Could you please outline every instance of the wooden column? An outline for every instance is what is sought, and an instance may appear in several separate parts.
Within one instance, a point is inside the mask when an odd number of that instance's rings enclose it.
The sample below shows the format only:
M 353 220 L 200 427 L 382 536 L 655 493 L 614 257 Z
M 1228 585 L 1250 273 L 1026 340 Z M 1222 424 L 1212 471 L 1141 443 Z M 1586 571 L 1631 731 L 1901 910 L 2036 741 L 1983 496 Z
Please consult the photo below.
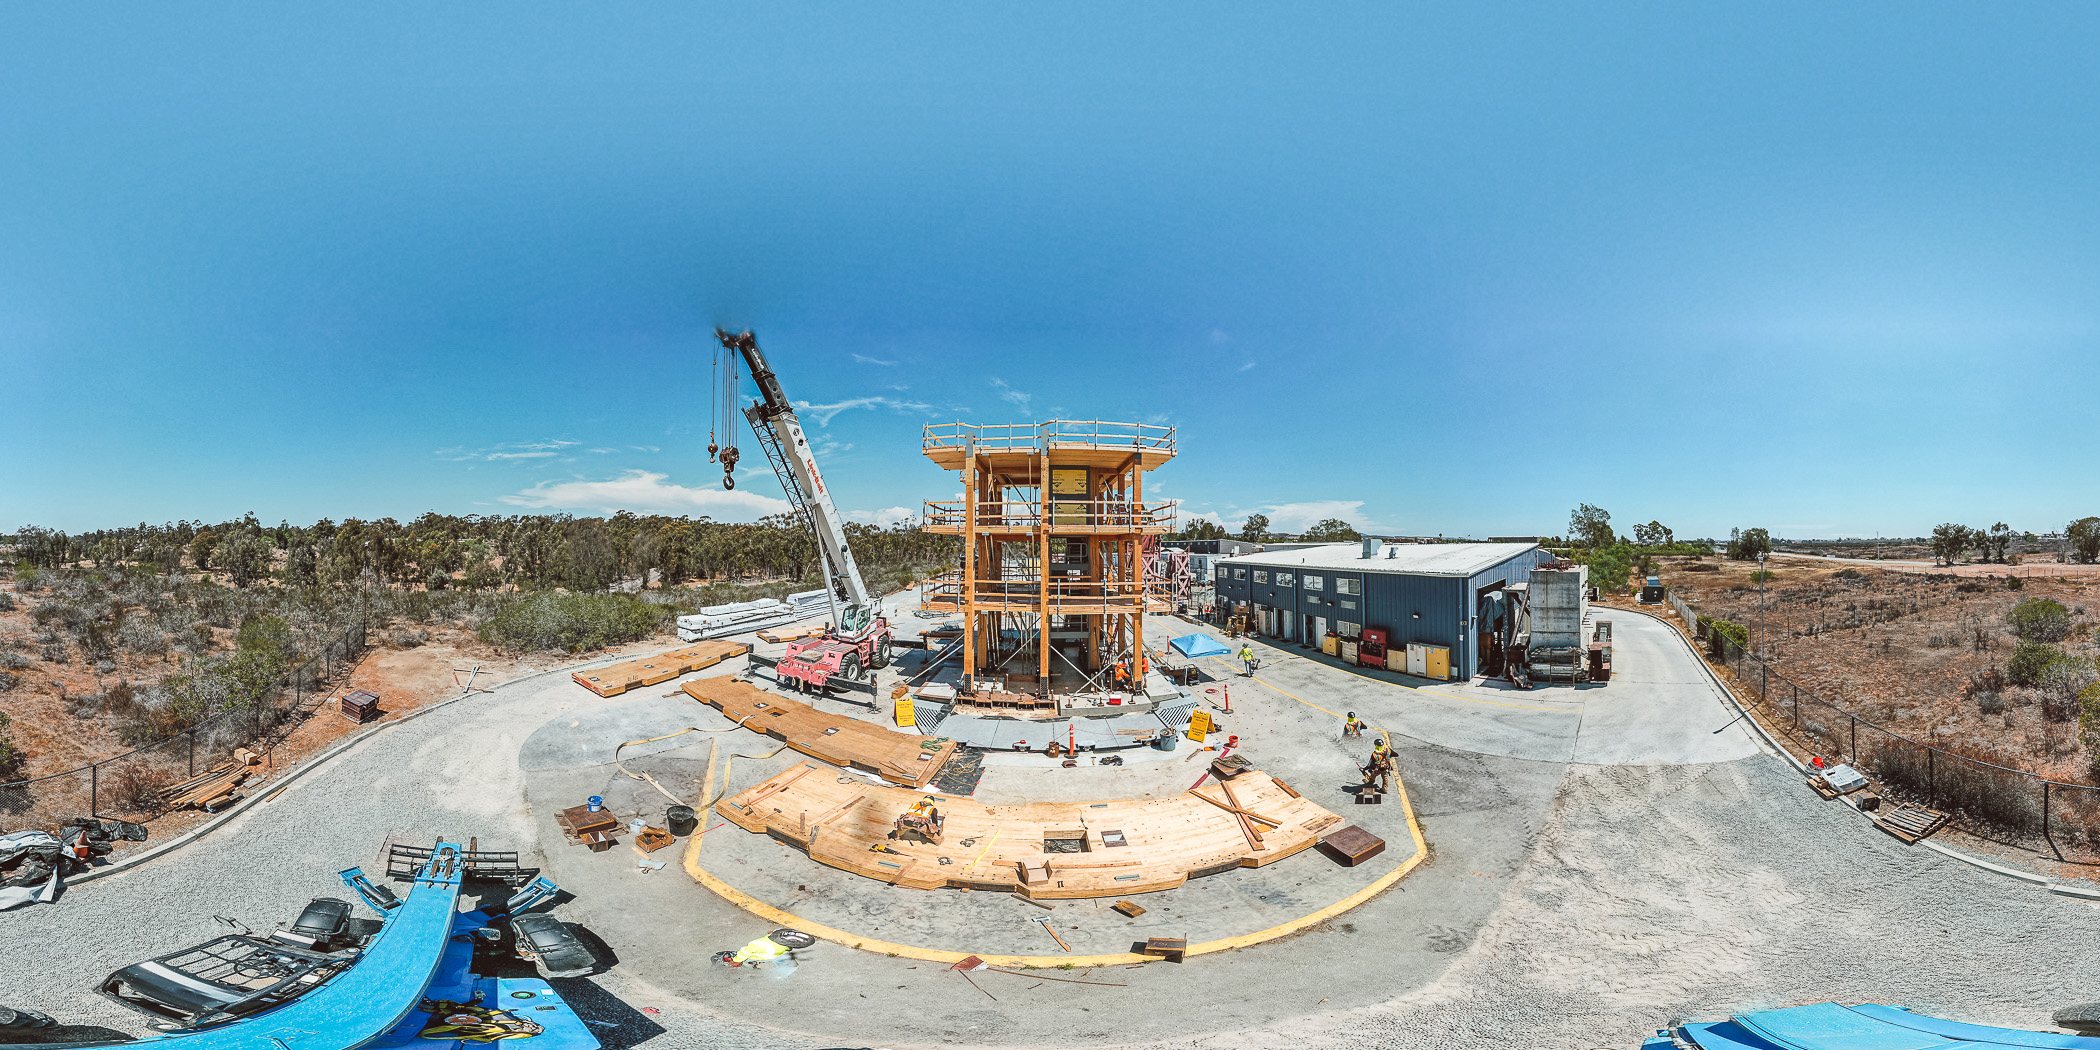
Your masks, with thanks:
M 1052 529 L 1050 461 L 1047 442 L 1039 448 L 1038 467 L 1038 491 L 1039 513 L 1038 530 L 1039 552 L 1039 619 L 1038 628 L 1039 670 L 1038 685 L 1046 697 L 1049 693 L 1050 655 L 1049 623 L 1051 612 L 1050 538 Z
M 1134 638 L 1134 663 L 1145 661 L 1143 641 L 1146 608 L 1144 554 L 1144 535 L 1139 524 L 1142 501 L 1142 481 L 1144 470 L 1142 452 L 1133 457 L 1132 478 L 1132 494 L 1130 502 L 1133 557 L 1133 573 L 1136 586 L 1137 607 L 1133 618 Z
M 959 599 L 963 629 L 963 675 L 966 680 L 976 672 L 976 578 L 979 555 L 977 539 L 977 521 L 979 510 L 976 499 L 978 466 L 974 439 L 966 439 L 962 475 L 964 485 L 963 500 L 964 517 L 962 543 L 964 555 L 961 571 L 961 593 Z

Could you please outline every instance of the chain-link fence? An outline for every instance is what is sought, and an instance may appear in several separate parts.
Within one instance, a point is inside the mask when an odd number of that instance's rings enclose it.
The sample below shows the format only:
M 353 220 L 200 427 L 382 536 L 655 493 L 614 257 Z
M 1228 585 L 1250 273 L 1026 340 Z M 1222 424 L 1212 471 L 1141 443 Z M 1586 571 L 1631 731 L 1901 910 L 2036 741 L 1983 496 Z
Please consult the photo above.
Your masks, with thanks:
M 1669 600 L 1716 662 L 1726 666 L 1750 697 L 1766 724 L 1814 753 L 1841 760 L 1872 776 L 1893 800 L 1914 802 L 1948 813 L 1951 819 L 1969 830 L 2000 836 L 2008 833 L 2035 838 L 2055 852 L 2069 846 L 2100 850 L 2100 787 L 2062 782 L 1954 752 L 1946 747 L 1907 737 L 1820 697 L 1772 669 L 1768 663 L 1722 632 L 1708 630 L 1673 593 Z
M 366 627 L 355 623 L 321 646 L 316 654 L 288 671 L 255 703 L 220 711 L 194 725 L 133 750 L 77 769 L 12 783 L 0 784 L 0 823 L 8 830 L 55 828 L 72 817 L 108 816 L 142 822 L 166 813 L 170 803 L 168 788 L 228 763 L 236 747 L 268 749 L 313 713 L 314 701 L 328 692 L 331 683 L 353 665 L 366 646 Z

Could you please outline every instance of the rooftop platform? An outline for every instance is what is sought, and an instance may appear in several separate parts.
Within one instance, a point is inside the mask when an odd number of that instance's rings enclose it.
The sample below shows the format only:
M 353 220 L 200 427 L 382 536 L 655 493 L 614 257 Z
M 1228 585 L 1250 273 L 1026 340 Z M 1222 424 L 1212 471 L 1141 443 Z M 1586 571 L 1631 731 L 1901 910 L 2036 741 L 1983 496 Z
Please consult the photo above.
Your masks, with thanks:
M 1383 545 L 1372 557 L 1366 558 L 1360 541 L 1243 555 L 1220 559 L 1219 567 L 1295 568 L 1300 566 L 1323 569 L 1463 577 L 1490 569 L 1537 547 L 1532 543 L 1404 543 Z
M 1134 456 L 1139 469 L 1150 470 L 1166 463 L 1175 456 L 1174 427 L 1090 420 L 1052 420 L 1039 423 L 985 424 L 946 423 L 925 425 L 922 449 L 929 459 L 946 470 L 962 470 L 967 448 L 991 459 L 994 471 L 1029 471 L 1031 462 L 1048 452 L 1059 466 L 1083 466 L 1116 469 L 1131 463 Z

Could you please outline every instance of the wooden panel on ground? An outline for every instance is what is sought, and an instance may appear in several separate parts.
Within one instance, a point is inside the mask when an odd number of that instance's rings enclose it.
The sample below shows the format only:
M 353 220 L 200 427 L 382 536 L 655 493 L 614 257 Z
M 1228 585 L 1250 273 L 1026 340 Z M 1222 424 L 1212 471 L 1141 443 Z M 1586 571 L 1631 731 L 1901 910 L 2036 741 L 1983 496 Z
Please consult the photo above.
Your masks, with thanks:
M 803 850 L 820 863 L 910 889 L 964 888 L 1017 892 L 1032 898 L 1116 897 L 1178 887 L 1194 876 L 1274 863 L 1310 847 L 1344 820 L 1313 802 L 1289 794 L 1267 776 L 1242 775 L 1233 781 L 1233 813 L 1220 798 L 1185 793 L 1167 798 L 991 805 L 964 798 L 937 796 L 944 823 L 941 845 L 889 838 L 896 817 L 924 795 L 916 790 L 840 782 L 837 775 L 808 775 L 818 768 L 804 763 L 717 804 L 716 813 L 750 832 L 770 835 Z M 1118 831 L 1125 845 L 1110 851 L 1098 828 Z M 1262 824 L 1261 849 L 1255 849 L 1242 822 Z
M 1354 824 L 1326 836 L 1321 841 L 1321 846 L 1344 865 L 1355 866 L 1373 858 L 1382 853 L 1386 846 L 1385 841 Z
M 748 653 L 751 647 L 747 643 L 710 639 L 651 656 L 609 665 L 603 668 L 572 673 L 572 680 L 603 697 L 614 696 L 633 688 L 661 683 L 683 674 L 712 667 L 727 658 Z
M 925 788 L 954 754 L 957 745 L 951 740 L 903 734 L 847 716 L 820 711 L 802 702 L 727 676 L 687 683 L 681 688 L 692 697 L 717 709 L 740 725 L 780 740 L 802 753 L 835 765 L 861 769 L 896 784 Z M 810 806 L 812 812 L 830 807 Z M 894 811 L 885 820 L 895 819 Z
M 180 782 L 164 790 L 162 796 L 170 808 L 178 809 L 194 807 L 210 811 L 233 798 L 237 788 L 248 777 L 248 770 L 239 766 L 229 764 Z

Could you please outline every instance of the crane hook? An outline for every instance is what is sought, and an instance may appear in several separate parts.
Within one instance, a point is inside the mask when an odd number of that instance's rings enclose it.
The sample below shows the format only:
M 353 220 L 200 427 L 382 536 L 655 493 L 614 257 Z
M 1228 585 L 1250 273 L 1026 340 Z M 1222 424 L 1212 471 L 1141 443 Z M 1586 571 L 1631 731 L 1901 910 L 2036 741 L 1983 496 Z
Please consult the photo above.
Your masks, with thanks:
M 740 457 L 738 450 L 734 445 L 720 450 L 719 459 L 724 469 L 724 476 L 723 480 L 724 488 L 733 490 L 735 486 L 733 472 Z

